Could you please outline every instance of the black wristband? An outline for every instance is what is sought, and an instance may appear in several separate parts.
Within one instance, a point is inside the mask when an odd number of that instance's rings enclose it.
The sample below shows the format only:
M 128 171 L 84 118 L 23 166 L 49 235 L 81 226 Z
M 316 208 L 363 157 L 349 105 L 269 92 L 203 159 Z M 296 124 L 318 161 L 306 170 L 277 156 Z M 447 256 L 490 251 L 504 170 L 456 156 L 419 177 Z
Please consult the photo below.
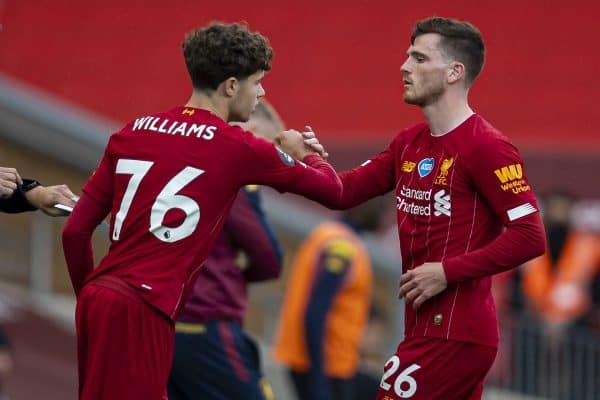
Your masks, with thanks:
M 37 187 L 41 185 L 38 181 L 30 179 L 23 179 L 23 183 L 21 186 L 22 192 L 25 193 L 31 190 L 36 187 Z

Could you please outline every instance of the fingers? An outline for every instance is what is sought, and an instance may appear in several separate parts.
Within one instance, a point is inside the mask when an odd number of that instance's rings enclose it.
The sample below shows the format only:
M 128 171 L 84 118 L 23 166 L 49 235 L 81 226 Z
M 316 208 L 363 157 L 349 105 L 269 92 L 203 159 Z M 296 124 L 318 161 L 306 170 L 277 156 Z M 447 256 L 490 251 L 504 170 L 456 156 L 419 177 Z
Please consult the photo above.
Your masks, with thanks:
M 421 288 L 415 287 L 414 288 L 409 290 L 404 297 L 407 302 L 410 302 L 414 300 L 422 294 Z
M 6 183 L 1 183 L 0 186 L 0 198 L 7 198 L 11 196 L 16 188 L 16 184 L 12 182 L 8 182 Z
M 312 127 L 308 125 L 306 125 L 303 132 L 301 133 L 304 139 L 304 143 L 311 149 L 319 154 L 323 158 L 327 158 L 329 155 L 325 150 L 323 145 L 321 144 L 316 136 Z
M 5 180 L 13 182 L 17 184 L 22 184 L 22 180 L 18 172 L 15 168 L 1 167 L 0 168 L 0 180 Z
M 0 197 L 10 197 L 16 188 L 18 184 L 22 184 L 22 180 L 20 176 L 15 168 L 0 167 Z
M 304 138 L 304 143 L 308 145 L 320 145 L 320 143 L 318 139 L 316 138 L 309 138 L 307 139 L 303 134 Z
M 426 290 L 421 288 L 413 281 L 406 283 L 401 287 L 399 295 L 400 299 L 404 298 L 407 303 L 412 303 L 413 308 L 416 309 L 420 307 L 427 300 L 432 297 Z
M 315 139 L 305 139 L 304 142 L 309 148 L 317 152 L 321 157 L 326 158 L 328 157 L 328 153 L 327 153 L 322 145 Z
M 413 309 L 418 309 L 424 302 L 428 300 L 431 296 L 429 296 L 424 292 L 423 291 L 413 302 Z
M 417 283 L 413 280 L 413 276 L 411 272 L 410 271 L 405 273 L 401 276 L 400 283 L 400 288 L 398 297 L 400 298 L 404 298 L 410 290 L 414 289 L 417 285 Z
M 57 203 L 58 203 L 72 207 L 74 207 L 75 203 L 78 198 L 70 189 L 67 185 L 56 185 Z
M 400 278 L 400 285 L 401 285 L 409 281 L 413 278 L 413 274 L 412 271 L 408 271 L 404 273 L 403 273 Z

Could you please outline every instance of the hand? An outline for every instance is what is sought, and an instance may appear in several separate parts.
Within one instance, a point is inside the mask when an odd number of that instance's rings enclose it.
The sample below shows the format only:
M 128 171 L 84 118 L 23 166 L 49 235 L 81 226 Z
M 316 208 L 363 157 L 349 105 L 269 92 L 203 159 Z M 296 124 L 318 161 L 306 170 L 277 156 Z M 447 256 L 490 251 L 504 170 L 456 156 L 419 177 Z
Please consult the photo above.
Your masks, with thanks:
M 299 132 L 295 130 L 291 129 L 280 133 L 275 137 L 275 142 L 282 150 L 296 159 L 301 160 L 308 155 L 315 154 L 319 154 L 317 152 L 304 143 L 304 136 Z
M 59 204 L 65 205 L 70 207 L 74 207 L 77 196 L 73 194 L 66 184 L 46 187 L 42 186 L 38 186 L 26 192 L 25 195 L 29 203 L 43 211 L 46 214 L 52 216 L 65 216 L 69 214 L 68 212 L 55 208 L 54 205 Z
M 0 167 L 0 198 L 7 198 L 11 196 L 16 189 L 18 184 L 22 184 L 22 180 L 20 176 L 15 168 Z
M 325 159 L 328 157 L 328 153 L 325 150 L 323 145 L 321 145 L 311 126 L 305 126 L 305 130 L 302 134 L 304 138 L 304 143 L 318 153 L 321 157 Z
M 406 302 L 413 302 L 413 308 L 416 309 L 421 306 L 424 302 L 441 292 L 447 287 L 447 282 L 442 263 L 438 262 L 429 262 L 421 265 L 413 269 L 408 271 L 401 276 L 399 298 L 405 298 Z

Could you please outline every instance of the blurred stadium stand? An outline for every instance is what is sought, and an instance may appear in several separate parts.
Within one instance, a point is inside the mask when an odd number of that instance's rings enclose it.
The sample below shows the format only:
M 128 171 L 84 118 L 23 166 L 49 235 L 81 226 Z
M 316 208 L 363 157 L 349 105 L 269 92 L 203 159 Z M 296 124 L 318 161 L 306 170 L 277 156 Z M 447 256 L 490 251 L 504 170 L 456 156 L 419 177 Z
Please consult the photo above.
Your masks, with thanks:
M 166 8 L 163 2 L 106 0 L 96 4 L 58 0 L 0 0 L 0 165 L 16 166 L 22 174 L 49 183 L 66 183 L 77 193 L 99 160 L 109 134 L 123 122 L 148 111 L 170 107 L 186 99 L 188 84 L 178 46 L 186 30 L 213 20 L 247 20 L 251 27 L 269 36 L 277 54 L 265 83 L 269 98 L 290 127 L 300 127 L 309 121 L 318 131 L 338 169 L 353 167 L 384 147 L 396 130 L 421 119 L 418 110 L 401 104 L 399 71 L 413 20 L 435 14 L 471 20 L 481 28 L 487 41 L 489 57 L 483 75 L 472 90 L 474 108 L 505 132 L 523 151 L 529 177 L 538 193 L 560 189 L 584 198 L 600 198 L 597 172 L 600 168 L 600 117 L 593 96 L 600 91 L 600 83 L 591 67 L 598 64 L 597 43 L 599 6 L 583 0 L 568 2 L 535 0 L 480 4 L 469 1 L 412 3 L 409 7 L 392 0 L 365 2 L 307 0 L 301 3 L 269 1 L 198 2 L 183 0 Z M 76 369 L 72 319 L 74 304 L 60 245 L 62 222 L 36 214 L 0 215 L 0 295 L 13 311 L 2 319 L 15 347 L 16 366 L 7 388 L 11 400 L 68 399 L 76 398 Z M 563 340 L 551 339 L 527 314 L 516 314 L 501 326 L 506 343 L 487 389 L 485 400 L 600 400 L 600 345 L 598 336 L 585 331 Z M 288 270 L 279 281 L 252 286 L 247 326 L 265 348 L 263 362 L 280 400 L 292 400 L 278 367 L 271 362 L 268 353 Z M 396 248 L 380 237 L 367 238 L 376 271 L 375 301 L 384 308 L 389 330 L 384 347 L 388 354 L 401 336 L 401 302 L 395 302 L 400 266 Z M 286 248 L 287 261 L 298 242 L 318 221 L 333 214 L 292 195 L 279 196 L 267 190 L 265 205 Z M 97 257 L 107 249 L 106 232 L 98 232 L 94 245 Z

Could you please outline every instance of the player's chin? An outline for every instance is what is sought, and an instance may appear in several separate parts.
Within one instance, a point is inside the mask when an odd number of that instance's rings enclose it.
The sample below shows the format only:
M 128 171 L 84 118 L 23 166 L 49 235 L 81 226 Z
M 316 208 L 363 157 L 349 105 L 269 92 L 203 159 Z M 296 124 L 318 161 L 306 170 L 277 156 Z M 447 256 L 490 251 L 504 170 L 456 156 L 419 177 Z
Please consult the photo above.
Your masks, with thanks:
M 250 118 L 251 112 L 240 112 L 238 113 L 231 113 L 229 117 L 229 122 L 247 123 Z
M 423 104 L 423 99 L 405 92 L 403 96 L 403 98 L 404 102 L 411 105 L 422 106 Z

